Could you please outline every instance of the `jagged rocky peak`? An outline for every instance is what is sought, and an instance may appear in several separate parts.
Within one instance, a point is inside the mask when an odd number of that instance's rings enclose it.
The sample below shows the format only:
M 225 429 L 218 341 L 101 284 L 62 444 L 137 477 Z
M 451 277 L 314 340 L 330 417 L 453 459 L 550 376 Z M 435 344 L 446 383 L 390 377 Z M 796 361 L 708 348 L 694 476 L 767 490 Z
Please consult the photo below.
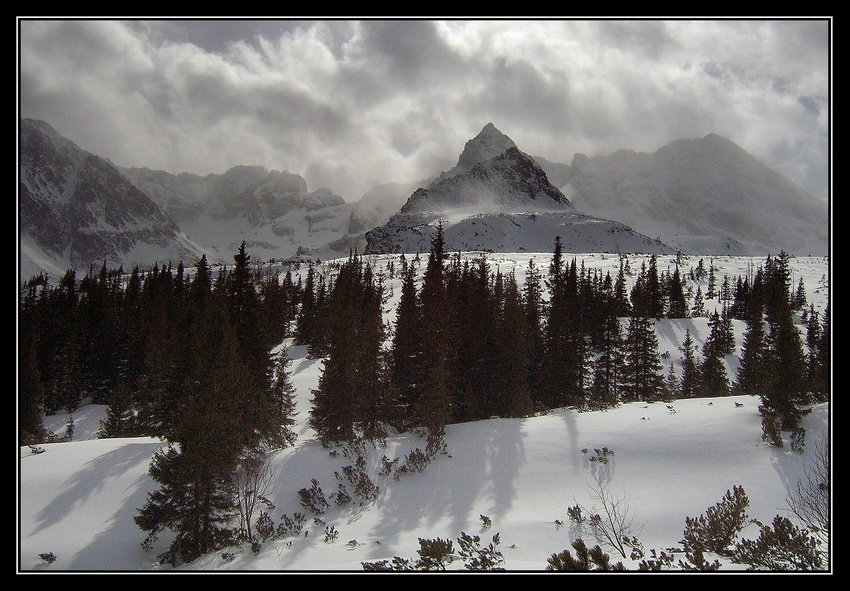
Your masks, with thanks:
M 572 205 L 563 193 L 549 182 L 544 171 L 533 159 L 514 146 L 487 160 L 477 163 L 468 171 L 432 183 L 428 188 L 421 188 L 414 192 L 400 211 L 405 213 L 467 210 L 471 213 L 500 213 L 572 209 Z
M 502 154 L 510 148 L 517 148 L 515 142 L 501 132 L 491 123 L 487 123 L 478 135 L 466 142 L 464 149 L 460 155 L 456 166 L 449 171 L 442 173 L 432 184 L 469 171 L 477 164 Z

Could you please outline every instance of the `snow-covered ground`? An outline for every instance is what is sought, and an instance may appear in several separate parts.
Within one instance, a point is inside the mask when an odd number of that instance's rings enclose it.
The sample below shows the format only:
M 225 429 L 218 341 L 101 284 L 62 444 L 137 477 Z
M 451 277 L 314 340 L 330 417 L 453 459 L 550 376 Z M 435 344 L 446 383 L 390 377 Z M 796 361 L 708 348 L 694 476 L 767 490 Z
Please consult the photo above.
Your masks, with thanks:
M 568 506 L 600 507 L 593 490 L 603 486 L 635 520 L 635 534 L 647 550 L 681 546 L 686 517 L 698 517 L 736 485 L 744 487 L 750 502 L 747 515 L 769 524 L 775 515 L 788 516 L 788 494 L 812 463 L 817 447 L 831 435 L 830 404 L 818 404 L 804 420 L 808 440 L 804 454 L 762 442 L 757 397 L 695 398 L 667 404 L 635 402 L 604 411 L 584 412 L 564 408 L 524 419 L 499 418 L 447 426 L 444 448 L 424 471 L 400 476 L 382 475 L 382 458 L 400 458 L 426 443 L 407 433 L 391 437 L 383 448 L 366 447 L 367 472 L 379 491 L 374 501 L 334 506 L 316 519 L 301 506 L 298 492 L 316 479 L 327 496 L 338 489 L 335 474 L 355 461 L 341 450 L 322 447 L 307 424 L 312 394 L 321 373 L 322 361 L 307 358 L 305 347 L 289 346 L 293 384 L 297 391 L 297 443 L 272 457 L 273 485 L 266 495 L 275 508 L 268 512 L 276 524 L 298 512 L 310 517 L 298 535 L 266 542 L 256 555 L 248 545 L 210 554 L 177 569 L 190 571 L 364 572 L 362 562 L 418 557 L 419 538 L 454 540 L 463 534 L 478 535 L 486 546 L 497 532 L 506 571 L 543 572 L 551 555 L 569 549 L 578 536 L 591 545 L 598 543 L 589 529 L 569 521 Z M 43 454 L 21 446 L 19 458 L 18 571 L 121 571 L 146 572 L 172 569 L 157 563 L 156 554 L 168 546 L 162 539 L 150 553 L 140 547 L 145 536 L 132 519 L 158 485 L 147 473 L 150 458 L 164 443 L 148 438 L 98 440 L 95 435 L 106 408 L 89 404 L 74 412 L 72 441 L 42 445 Z M 656 321 L 660 348 L 678 370 L 681 343 L 688 328 L 699 346 L 708 334 L 706 318 Z M 822 258 L 792 258 L 794 287 L 802 276 L 809 301 L 820 311 L 828 300 L 829 261 Z M 530 257 L 544 271 L 551 257 L 548 253 L 490 254 L 491 269 L 514 270 L 521 281 Z M 761 257 L 713 257 L 719 287 L 724 275 L 746 274 L 765 261 Z M 616 255 L 574 255 L 589 268 L 611 269 L 613 278 L 620 263 Z M 386 277 L 388 319 L 401 294 L 400 277 Z M 45 427 L 60 435 L 66 431 L 69 415 L 45 417 Z M 725 359 L 732 378 L 737 367 L 743 324 L 734 324 L 738 350 Z M 608 463 L 594 461 L 596 448 L 612 450 Z M 612 559 L 635 569 L 637 564 L 607 549 Z M 630 267 L 636 274 L 644 257 L 629 255 Z M 391 257 L 373 257 L 376 268 L 386 269 Z M 741 537 L 756 539 L 756 525 L 743 529 Z M 659 271 L 673 265 L 666 256 L 658 258 Z M 52 552 L 57 559 L 49 564 L 38 555 Z M 680 271 L 696 265 L 700 257 L 691 257 Z M 463 561 L 457 560 L 448 568 L 463 571 Z M 706 309 L 713 312 L 713 300 L 706 300 Z M 741 568 L 726 562 L 726 570 Z

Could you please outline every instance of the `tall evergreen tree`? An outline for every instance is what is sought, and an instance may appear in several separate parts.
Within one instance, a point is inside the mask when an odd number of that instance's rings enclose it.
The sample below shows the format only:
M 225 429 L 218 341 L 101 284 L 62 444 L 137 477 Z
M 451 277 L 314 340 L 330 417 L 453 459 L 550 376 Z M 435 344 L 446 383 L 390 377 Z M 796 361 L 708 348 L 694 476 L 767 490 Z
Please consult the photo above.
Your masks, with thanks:
M 719 314 L 716 310 L 710 318 L 708 323 L 710 331 L 702 349 L 703 357 L 699 372 L 700 376 L 700 389 L 701 395 L 710 397 L 723 396 L 729 395 L 729 384 L 724 355 L 724 345 L 722 331 L 722 322 Z
M 443 432 L 444 426 L 452 421 L 452 399 L 451 368 L 453 364 L 450 357 L 452 353 L 447 345 L 450 341 L 450 334 L 448 322 L 449 310 L 446 292 L 445 266 L 447 255 L 442 222 L 439 222 L 433 234 L 420 294 L 421 319 L 423 328 L 423 339 L 422 390 L 418 408 L 413 411 L 418 418 L 417 423 L 428 430 L 431 435 L 440 436 Z
M 544 372 L 545 339 L 543 330 L 544 316 L 543 287 L 543 278 L 532 257 L 529 261 L 525 274 L 525 280 L 523 288 L 523 303 L 528 331 L 529 353 L 529 365 L 528 382 L 531 389 L 531 395 L 535 405 L 544 406 L 543 382 Z
M 625 363 L 623 367 L 623 399 L 629 401 L 647 401 L 658 400 L 661 396 L 663 385 L 662 365 L 658 351 L 658 341 L 653 321 L 649 318 L 635 315 L 630 317 L 625 344 Z
M 387 421 L 389 402 L 386 398 L 386 381 L 389 377 L 384 367 L 386 361 L 382 350 L 384 339 L 382 312 L 382 287 L 377 286 L 371 268 L 355 253 L 340 267 L 325 313 L 330 318 L 347 318 L 346 323 L 326 322 L 328 350 L 318 388 L 313 391 L 313 404 L 309 420 L 323 443 L 341 443 L 353 441 L 358 438 L 381 439 L 385 436 L 384 425 Z
M 42 420 L 43 410 L 44 390 L 37 361 L 36 346 L 36 337 L 31 323 L 24 322 L 19 333 L 18 368 L 18 437 L 19 445 L 30 445 L 44 442 L 48 436 Z
M 810 386 L 815 401 L 822 402 L 829 401 L 831 392 L 831 336 L 830 306 L 827 305 L 822 315 L 820 327 L 813 339 L 813 346 L 814 354 L 810 358 L 809 364 Z
M 768 344 L 763 315 L 760 306 L 751 306 L 750 311 L 751 317 L 747 322 L 747 328 L 743 336 L 739 368 L 737 374 L 736 391 L 742 394 L 757 396 L 762 394 L 767 389 L 769 382 L 768 352 Z
M 416 272 L 413 266 L 404 265 L 401 296 L 396 311 L 396 317 L 392 348 L 393 354 L 393 382 L 398 395 L 398 409 L 394 416 L 399 428 L 403 431 L 412 426 L 412 410 L 421 404 L 420 395 L 423 385 L 422 367 L 423 359 L 423 339 L 416 283 Z
M 620 319 L 612 312 L 605 315 L 602 321 L 602 334 L 593 365 L 593 381 L 590 408 L 606 408 L 616 406 L 619 402 L 623 381 L 622 368 L 624 363 L 623 336 Z
M 688 316 L 688 310 L 683 287 L 679 271 L 678 264 L 672 274 L 668 290 L 668 294 L 669 304 L 667 316 L 670 318 L 684 318 Z
M 679 394 L 681 398 L 692 398 L 700 396 L 700 384 L 699 367 L 696 357 L 696 345 L 694 342 L 689 329 L 686 329 L 686 334 L 680 349 L 682 353 L 682 364 L 680 390 Z
M 497 329 L 494 338 L 494 357 L 491 371 L 494 375 L 494 391 L 489 412 L 498 416 L 523 417 L 531 413 L 533 407 L 528 378 L 531 362 L 530 329 L 524 312 L 522 297 L 515 277 L 512 272 L 504 281 L 504 295 L 501 303 Z
M 173 445 L 155 455 L 150 467 L 150 476 L 163 487 L 149 494 L 147 502 L 135 518 L 137 525 L 149 534 L 143 545 L 148 546 L 165 530 L 174 531 L 174 539 L 162 560 L 172 563 L 188 562 L 225 544 L 232 534 L 227 525 L 235 514 L 235 503 L 231 480 L 240 452 L 246 445 L 244 426 L 246 404 L 242 394 L 245 387 L 236 331 L 229 318 L 229 309 L 224 296 L 210 298 L 209 304 L 194 309 L 186 331 L 188 355 L 169 442 Z

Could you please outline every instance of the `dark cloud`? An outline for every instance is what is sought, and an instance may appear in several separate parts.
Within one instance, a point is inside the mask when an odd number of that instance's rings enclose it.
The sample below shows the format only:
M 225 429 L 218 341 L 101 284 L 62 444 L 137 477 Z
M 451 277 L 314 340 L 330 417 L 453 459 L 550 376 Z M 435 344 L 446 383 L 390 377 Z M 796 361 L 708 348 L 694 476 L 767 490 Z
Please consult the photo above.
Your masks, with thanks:
M 562 20 L 298 19 L 20 20 L 20 115 L 44 120 L 82 147 L 124 166 L 145 166 L 170 172 L 219 173 L 237 164 L 258 164 L 303 175 L 311 188 L 327 187 L 352 201 L 380 182 L 412 182 L 453 167 L 466 141 L 491 121 L 528 153 L 568 164 L 575 153 L 604 154 L 622 148 L 652 152 L 676 139 L 719 133 L 819 196 L 826 196 L 829 137 L 829 22 L 795 20 Z

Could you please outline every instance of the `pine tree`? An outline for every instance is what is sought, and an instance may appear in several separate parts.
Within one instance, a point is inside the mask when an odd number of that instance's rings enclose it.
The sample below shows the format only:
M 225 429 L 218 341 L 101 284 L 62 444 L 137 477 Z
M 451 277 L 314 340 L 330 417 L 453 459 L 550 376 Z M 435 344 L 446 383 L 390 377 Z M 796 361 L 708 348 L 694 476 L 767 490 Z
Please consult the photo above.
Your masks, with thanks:
M 148 501 L 135 518 L 137 525 L 149 533 L 144 545 L 148 546 L 162 531 L 171 530 L 175 535 L 168 552 L 161 559 L 173 563 L 190 561 L 223 545 L 232 534 L 227 525 L 235 513 L 235 503 L 231 480 L 240 452 L 248 443 L 244 428 L 246 411 L 244 373 L 235 327 L 230 322 L 228 305 L 223 296 L 210 297 L 208 305 L 195 308 L 186 333 L 188 353 L 171 433 L 169 437 L 170 447 L 156 454 L 150 466 L 150 476 L 163 487 L 148 495 Z
M 396 311 L 395 331 L 393 335 L 393 382 L 398 394 L 398 409 L 395 415 L 395 420 L 402 432 L 412 425 L 412 409 L 420 405 L 420 393 L 423 385 L 422 378 L 423 347 L 422 330 L 420 322 L 420 310 L 417 303 L 418 298 L 415 280 L 415 269 L 411 266 L 403 265 L 403 279 L 401 295 Z
M 648 316 L 657 319 L 664 317 L 664 300 L 662 287 L 657 266 L 657 258 L 655 254 L 651 254 L 646 275 L 646 291 L 648 298 Z
M 42 422 L 44 391 L 36 356 L 36 337 L 30 324 L 24 322 L 19 333 L 18 378 L 18 438 L 20 446 L 45 442 L 48 433 Z
M 664 383 L 664 390 L 666 394 L 666 398 L 669 400 L 674 400 L 680 397 L 681 391 L 681 383 L 675 371 L 674 365 L 671 363 L 667 374 L 666 375 Z
M 298 436 L 292 428 L 295 424 L 295 418 L 297 414 L 295 399 L 296 391 L 291 379 L 291 361 L 286 348 L 282 347 L 276 354 L 275 363 L 274 386 L 274 395 L 277 402 L 277 416 L 276 421 L 279 426 L 279 432 L 277 436 L 269 437 L 273 444 L 279 447 L 293 446 Z
M 561 237 L 556 237 L 553 255 L 550 265 L 547 286 L 549 290 L 549 303 L 546 327 L 546 366 L 545 371 L 547 388 L 546 405 L 551 408 L 575 405 L 580 406 L 585 402 L 584 368 L 590 355 L 581 321 L 583 303 L 579 291 L 578 273 L 574 259 L 568 269 L 563 263 Z
M 423 278 L 423 284 L 419 294 L 423 334 L 422 394 L 419 400 L 419 407 L 414 410 L 418 425 L 425 427 L 432 434 L 439 434 L 443 432 L 444 426 L 452 421 L 451 369 L 449 328 L 448 323 L 449 311 L 446 293 L 445 262 L 447 258 L 442 222 L 439 222 L 432 237 L 430 250 Z
M 752 317 L 747 321 L 747 328 L 743 336 L 740 360 L 740 364 L 737 373 L 736 391 L 742 394 L 757 396 L 762 394 L 767 389 L 769 381 L 768 354 L 768 345 L 763 316 L 760 307 L 754 306 L 750 308 Z
M 614 300 L 615 302 L 614 315 L 620 317 L 627 317 L 631 312 L 631 304 L 628 295 L 626 285 L 624 263 L 624 259 L 621 255 L 618 272 L 614 287 Z
M 701 288 L 698 284 L 694 298 L 694 302 L 691 311 L 691 317 L 705 317 L 704 299 L 702 293 Z
M 792 308 L 795 310 L 802 310 L 805 306 L 807 302 L 807 299 L 805 287 L 802 276 L 799 280 L 797 288 L 793 298 Z
M 494 392 L 491 409 L 492 414 L 508 417 L 524 417 L 530 414 L 533 408 L 528 378 L 531 361 L 530 331 L 523 307 L 523 303 L 518 284 L 512 272 L 504 281 L 504 292 L 493 348 L 495 356 L 491 370 L 499 371 L 499 375 L 495 375 Z
M 679 271 L 678 264 L 671 277 L 668 292 L 669 305 L 668 310 L 667 317 L 672 318 L 686 318 L 688 315 L 687 305 Z
M 699 368 L 696 359 L 696 346 L 694 342 L 689 329 L 686 329 L 686 334 L 680 349 L 682 353 L 682 370 L 680 392 L 681 398 L 693 398 L 700 396 L 700 383 Z
M 722 322 L 719 314 L 716 310 L 708 321 L 710 332 L 703 346 L 703 359 L 699 369 L 700 379 L 700 389 L 701 395 L 711 397 L 729 395 L 729 383 L 724 359 L 724 345 L 722 331 Z
M 716 289 L 716 279 L 714 267 L 713 263 L 713 259 L 711 259 L 710 262 L 708 274 L 708 282 L 706 294 L 706 299 L 713 299 L 717 296 Z
M 830 306 L 827 305 L 822 315 L 820 327 L 814 339 L 814 355 L 810 357 L 810 366 L 809 370 L 811 390 L 816 401 L 823 402 L 830 400 L 831 390 L 831 339 Z
M 328 349 L 318 387 L 313 392 L 313 404 L 309 420 L 322 442 L 327 444 L 351 442 L 360 437 L 381 440 L 385 435 L 383 424 L 387 421 L 390 403 L 387 399 L 386 381 L 389 377 L 385 367 L 386 360 L 382 349 L 384 338 L 382 311 L 382 286 L 377 285 L 370 266 L 354 253 L 340 268 L 332 289 L 325 314 L 330 318 L 347 318 L 346 323 L 326 322 L 326 338 Z
M 543 375 L 545 347 L 545 339 L 543 331 L 543 296 L 542 277 L 532 257 L 529 261 L 525 276 L 525 282 L 523 288 L 523 303 L 528 330 L 529 361 L 528 381 L 531 391 L 531 395 L 535 405 L 543 406 Z
M 591 408 L 604 408 L 616 406 L 619 401 L 622 385 L 622 369 L 624 361 L 624 347 L 622 330 L 619 318 L 611 314 L 607 314 L 602 321 L 602 336 L 594 363 Z
M 663 387 L 663 376 L 661 372 L 662 365 L 658 351 L 658 341 L 653 321 L 649 318 L 638 316 L 630 316 L 625 345 L 625 363 L 623 369 L 623 399 L 630 401 L 650 401 L 660 399 Z

